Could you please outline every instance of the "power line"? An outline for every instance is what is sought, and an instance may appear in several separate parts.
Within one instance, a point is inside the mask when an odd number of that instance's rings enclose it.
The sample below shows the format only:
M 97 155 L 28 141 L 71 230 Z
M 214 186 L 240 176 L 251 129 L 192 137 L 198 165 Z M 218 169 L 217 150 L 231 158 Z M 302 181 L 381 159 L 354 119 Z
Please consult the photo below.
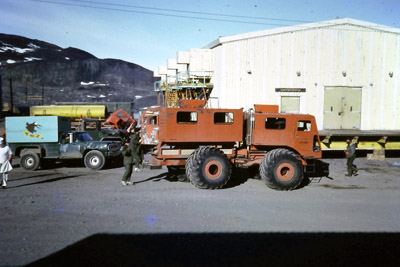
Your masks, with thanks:
M 151 12 L 134 10 L 131 10 L 131 8 L 152 10 L 156 10 L 166 12 L 184 13 L 211 16 L 230 17 L 244 19 L 267 20 L 292 22 L 311 23 L 311 21 L 293 20 L 277 18 L 257 17 L 237 15 L 216 13 L 201 12 L 195 11 L 171 9 L 159 8 L 120 4 L 116 4 L 97 1 L 83 0 L 66 0 L 69 1 L 78 3 L 69 3 L 60 1 L 44 0 L 28 0 L 34 2 L 47 3 L 66 6 L 70 6 L 111 11 L 119 12 L 132 13 L 178 18 L 203 20 L 236 23 L 251 24 L 286 27 L 287 26 L 295 27 L 299 29 L 305 29 L 309 27 L 305 25 L 293 25 L 273 23 L 268 23 L 251 21 L 237 20 L 232 20 L 216 18 L 192 16 Z M 370 29 L 351 29 L 341 29 L 339 30 L 354 31 L 372 31 L 375 29 L 385 30 L 393 27 L 382 25 L 375 25 Z M 335 23 L 329 22 L 316 22 L 317 27 L 323 27 L 336 25 Z M 99 5 L 114 6 L 121 8 L 116 8 L 100 6 Z
M 80 7 L 96 9 L 114 11 L 130 13 L 134 13 L 152 15 L 171 17 L 179 18 L 194 19 L 224 22 L 240 23 L 249 24 L 267 25 L 274 26 L 291 26 L 286 24 L 265 23 L 259 22 L 244 21 L 236 20 L 232 20 L 213 18 L 196 17 L 192 16 L 188 16 L 173 14 L 158 13 L 141 11 L 124 9 L 97 6 L 81 4 L 75 4 L 71 3 L 61 2 L 46 0 L 28 0 L 35 2 L 55 4 L 59 5 Z M 83 3 L 86 2 L 92 2 L 90 1 L 78 1 Z M 222 15 L 225 16 L 235 16 L 233 15 Z M 201 13 L 199 12 L 192 12 L 195 13 Z M 112 3 L 108 5 L 113 5 Z M 185 12 L 181 10 L 180 12 Z M 214 13 L 209 13 L 210 15 Z M 115 5 L 119 6 L 116 3 Z M 173 10 L 168 10 L 171 11 Z M 219 14 L 214 14 L 217 15 Z M 244 17 L 246 16 L 241 16 Z M 250 18 L 252 17 L 247 17 Z M 263 18 L 266 19 L 268 18 Z
M 184 13 L 194 14 L 205 15 L 217 16 L 226 17 L 240 18 L 249 19 L 263 20 L 282 21 L 292 22 L 305 23 L 309 23 L 312 21 L 297 20 L 285 19 L 277 18 L 259 17 L 251 16 L 235 15 L 231 14 L 215 13 L 204 12 L 194 11 L 185 10 L 171 9 L 160 8 L 148 7 L 132 5 L 120 4 L 116 4 L 97 1 L 75 0 L 70 0 L 68 1 L 76 2 L 107 5 L 110 6 L 128 7 L 129 8 L 145 9 L 163 11 L 171 12 Z

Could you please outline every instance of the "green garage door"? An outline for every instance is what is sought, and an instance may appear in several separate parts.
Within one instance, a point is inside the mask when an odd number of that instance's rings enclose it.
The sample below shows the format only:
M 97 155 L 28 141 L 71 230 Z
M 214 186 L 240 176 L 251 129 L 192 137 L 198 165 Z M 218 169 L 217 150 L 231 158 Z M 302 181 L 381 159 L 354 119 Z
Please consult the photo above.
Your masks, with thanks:
M 360 129 L 361 123 L 361 112 L 362 92 L 362 88 L 358 87 L 325 87 L 324 104 L 324 129 Z

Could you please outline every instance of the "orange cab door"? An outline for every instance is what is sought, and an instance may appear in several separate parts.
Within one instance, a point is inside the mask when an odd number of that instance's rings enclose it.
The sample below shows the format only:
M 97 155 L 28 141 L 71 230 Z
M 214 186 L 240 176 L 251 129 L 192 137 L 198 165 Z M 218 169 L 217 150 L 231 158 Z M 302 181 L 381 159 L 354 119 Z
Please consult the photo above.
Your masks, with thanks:
M 158 112 L 153 112 L 149 113 L 144 113 L 144 115 L 142 115 L 141 122 L 141 132 L 142 144 L 149 145 L 157 145 L 159 141 L 159 116 Z
M 298 120 L 297 122 L 297 126 L 295 129 L 295 138 L 294 142 L 295 148 L 299 153 L 305 156 L 310 156 L 314 153 L 313 152 L 314 133 L 316 129 L 312 129 L 313 123 L 309 120 Z

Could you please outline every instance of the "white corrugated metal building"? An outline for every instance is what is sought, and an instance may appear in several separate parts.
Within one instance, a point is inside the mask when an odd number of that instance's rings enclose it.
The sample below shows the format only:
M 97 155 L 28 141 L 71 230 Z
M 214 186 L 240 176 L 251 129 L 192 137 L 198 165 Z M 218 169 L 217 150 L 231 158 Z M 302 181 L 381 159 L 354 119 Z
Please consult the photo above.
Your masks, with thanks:
M 211 107 L 238 108 L 251 108 L 255 104 L 279 104 L 281 112 L 306 113 L 315 115 L 320 129 L 400 130 L 400 29 L 351 19 L 338 19 L 334 20 L 223 37 L 219 38 L 202 49 L 194 49 L 178 52 L 175 60 L 159 71 L 161 75 L 171 74 L 182 71 L 213 71 L 212 82 L 214 86 L 210 101 Z

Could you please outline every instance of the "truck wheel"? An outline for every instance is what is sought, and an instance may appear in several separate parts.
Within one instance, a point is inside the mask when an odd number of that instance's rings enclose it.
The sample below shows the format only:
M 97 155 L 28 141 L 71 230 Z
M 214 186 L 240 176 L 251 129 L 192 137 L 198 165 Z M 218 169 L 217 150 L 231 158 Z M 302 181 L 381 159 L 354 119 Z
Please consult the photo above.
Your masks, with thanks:
M 104 167 L 105 161 L 104 155 L 99 151 L 95 150 L 94 150 L 87 153 L 84 158 L 84 163 L 86 167 L 94 170 L 98 170 Z
M 27 152 L 23 154 L 20 160 L 20 164 L 23 169 L 28 170 L 35 170 L 39 167 L 40 163 L 40 159 L 39 155 L 34 152 Z
M 204 147 L 195 151 L 195 153 L 187 163 L 186 170 L 191 181 L 196 187 L 204 189 L 219 189 L 223 187 L 228 181 L 230 177 L 231 173 L 231 165 L 227 157 L 220 151 L 214 148 L 208 147 Z
M 193 159 L 196 152 L 196 151 L 194 152 L 190 155 L 186 161 L 185 167 L 186 171 L 186 175 L 188 180 L 190 181 L 193 179 L 190 176 L 191 172 L 190 167 L 191 169 L 192 163 L 192 159 Z
M 303 179 L 304 174 L 302 169 L 302 165 L 295 153 L 286 149 L 276 149 L 267 153 L 264 157 L 261 163 L 260 168 L 260 174 L 263 180 L 267 186 L 273 189 L 287 191 L 296 189 L 301 183 Z

